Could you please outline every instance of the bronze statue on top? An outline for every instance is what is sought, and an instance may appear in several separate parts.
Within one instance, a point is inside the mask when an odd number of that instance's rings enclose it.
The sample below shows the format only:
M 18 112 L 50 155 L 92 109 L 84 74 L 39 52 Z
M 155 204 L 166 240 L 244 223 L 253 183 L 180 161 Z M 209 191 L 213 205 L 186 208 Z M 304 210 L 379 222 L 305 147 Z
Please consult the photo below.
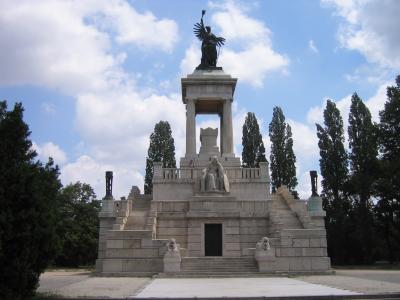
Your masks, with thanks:
M 201 48 L 202 52 L 201 63 L 196 69 L 217 69 L 216 65 L 218 57 L 217 46 L 220 47 L 224 45 L 225 39 L 222 37 L 218 37 L 214 35 L 211 31 L 211 26 L 204 26 L 203 19 L 206 11 L 202 9 L 202 15 L 200 23 L 196 23 L 194 26 L 194 32 L 196 36 L 203 43 Z

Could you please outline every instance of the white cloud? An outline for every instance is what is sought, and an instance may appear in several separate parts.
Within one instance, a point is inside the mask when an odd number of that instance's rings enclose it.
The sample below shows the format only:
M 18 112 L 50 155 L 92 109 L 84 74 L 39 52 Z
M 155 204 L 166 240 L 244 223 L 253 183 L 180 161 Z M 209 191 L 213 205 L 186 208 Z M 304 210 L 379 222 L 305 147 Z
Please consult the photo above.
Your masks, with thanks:
M 377 63 L 380 67 L 395 68 L 400 68 L 400 36 L 397 29 L 400 28 L 400 2 L 396 0 L 387 0 L 383 1 L 373 0 L 368 1 L 356 0 L 342 1 L 344 0 L 322 0 L 322 3 L 326 6 L 334 7 L 336 14 L 343 17 L 344 21 L 341 25 L 338 32 L 338 38 L 341 46 L 353 50 L 359 51 L 371 63 Z
M 112 169 L 115 173 L 115 197 L 127 195 L 132 184 L 143 185 L 143 176 L 138 172 L 144 170 L 145 160 L 150 134 L 158 120 L 166 120 L 170 121 L 176 142 L 176 152 L 178 157 L 182 155 L 185 118 L 184 107 L 177 95 L 160 95 L 153 91 L 135 85 L 135 79 L 141 75 L 127 73 L 123 68 L 123 63 L 127 55 L 124 49 L 135 47 L 145 51 L 171 51 L 178 39 L 178 25 L 172 20 L 158 18 L 150 12 L 138 13 L 130 2 L 124 0 L 74 1 L 4 1 L 0 2 L 0 38 L 2 42 L 0 61 L 2 68 L 0 75 L 0 84 L 19 85 L 27 84 L 60 90 L 76 99 L 76 129 L 81 135 L 82 140 L 78 159 L 66 163 L 66 155 L 58 146 L 51 143 L 40 145 L 34 145 L 42 160 L 46 160 L 51 155 L 57 163 L 62 165 L 61 178 L 64 185 L 77 180 L 90 183 L 98 195 L 102 196 L 104 185 L 104 172 Z M 54 113 L 55 107 L 48 103 L 42 103 L 42 109 L 48 113 Z
M 57 145 L 51 142 L 48 142 L 40 145 L 33 142 L 32 144 L 32 148 L 36 151 L 40 160 L 44 163 L 48 161 L 49 157 L 53 158 L 54 162 L 59 165 L 63 165 L 67 160 L 67 157 L 65 152 Z
M 1 1 L 0 6 L 0 38 L 3 42 L 1 46 L 0 64 L 2 68 L 0 75 L 0 84 L 31 84 L 59 89 L 71 95 L 75 95 L 83 91 L 103 90 L 113 84 L 129 79 L 128 75 L 120 67 L 126 56 L 124 52 L 111 53 L 113 40 L 108 32 L 114 28 L 116 32 L 116 41 L 121 44 L 130 44 L 140 47 L 160 49 L 170 52 L 177 39 L 177 26 L 174 21 L 165 19 L 159 20 L 150 13 L 140 14 L 126 1 L 43 1 Z M 100 22 L 107 19 L 110 22 Z
M 267 75 L 272 72 L 282 70 L 282 68 L 288 65 L 288 61 L 286 58 L 275 52 L 269 47 L 264 44 L 255 44 L 242 51 L 234 51 L 227 49 L 222 52 L 220 59 L 220 63 L 228 73 L 230 73 L 234 76 L 240 78 L 241 81 L 249 83 L 257 87 L 261 87 L 263 84 Z
M 117 166 L 113 164 L 107 164 L 99 163 L 98 160 L 84 154 L 75 161 L 64 166 L 61 171 L 61 179 L 64 185 L 78 181 L 90 184 L 95 191 L 98 198 L 100 199 L 105 196 L 105 172 L 111 170 L 113 171 L 113 193 L 114 197 L 118 199 L 122 196 L 127 196 L 132 185 L 136 185 L 143 191 L 143 176 L 137 171 L 127 166 Z
M 226 45 L 221 48 L 220 56 L 218 61 L 218 65 L 223 67 L 226 72 L 236 77 L 240 77 L 241 82 L 246 82 L 258 88 L 263 85 L 268 74 L 281 71 L 286 74 L 286 69 L 289 64 L 289 59 L 284 55 L 275 52 L 272 48 L 272 44 L 270 39 L 271 33 L 267 26 L 262 22 L 250 17 L 246 13 L 249 7 L 240 6 L 237 2 L 231 1 L 227 1 L 220 4 L 210 2 L 210 7 L 217 11 L 211 17 L 213 22 L 221 31 L 221 35 L 227 39 Z M 181 70 L 182 74 L 191 73 L 200 62 L 201 55 L 200 51 L 199 42 L 192 44 L 186 51 L 185 56 L 181 62 Z
M 309 48 L 311 52 L 318 54 L 319 52 L 319 51 L 315 44 L 313 40 L 309 40 L 308 44 L 308 48 Z
M 212 15 L 212 21 L 221 28 L 221 35 L 230 41 L 246 42 L 250 41 L 270 44 L 270 37 L 271 33 L 264 23 L 258 20 L 252 18 L 245 14 L 248 8 L 232 1 L 226 1 L 225 3 L 221 4 L 210 3 L 211 7 L 221 10 Z
M 171 52 L 178 39 L 178 27 L 175 21 L 167 19 L 159 19 L 152 13 L 148 11 L 142 14 L 137 12 L 127 1 L 115 1 L 110 4 L 110 1 L 103 1 L 100 6 L 96 0 L 91 4 L 98 5 L 99 14 L 95 15 L 98 18 L 97 22 L 102 23 L 107 22 L 115 29 L 117 34 L 115 38 L 118 43 L 122 45 L 130 44 L 145 48 L 149 48 L 158 47 L 165 51 Z
M 182 76 L 186 76 L 187 74 L 191 74 L 194 70 L 200 63 L 201 57 L 201 51 L 199 47 L 196 43 L 192 43 L 189 48 L 186 49 L 184 58 L 182 60 L 180 64 L 180 68 L 181 74 Z
M 294 142 L 293 146 L 295 154 L 303 159 L 313 158 L 318 156 L 319 152 L 318 145 L 318 140 L 316 134 L 315 126 L 310 125 L 295 121 L 290 119 L 286 122 L 291 126 Z
M 56 107 L 53 103 L 49 102 L 43 102 L 41 105 L 42 110 L 46 113 L 50 115 L 52 115 L 56 114 L 57 110 L 56 111 Z

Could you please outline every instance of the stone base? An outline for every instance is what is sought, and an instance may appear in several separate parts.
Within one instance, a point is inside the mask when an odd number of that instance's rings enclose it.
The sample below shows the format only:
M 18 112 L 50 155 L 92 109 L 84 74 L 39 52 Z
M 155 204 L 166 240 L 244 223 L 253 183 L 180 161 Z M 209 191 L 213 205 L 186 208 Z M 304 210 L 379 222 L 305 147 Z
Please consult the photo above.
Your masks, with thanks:
M 181 268 L 181 257 L 178 255 L 170 255 L 166 254 L 163 260 L 164 264 L 164 273 L 175 273 L 180 272 Z

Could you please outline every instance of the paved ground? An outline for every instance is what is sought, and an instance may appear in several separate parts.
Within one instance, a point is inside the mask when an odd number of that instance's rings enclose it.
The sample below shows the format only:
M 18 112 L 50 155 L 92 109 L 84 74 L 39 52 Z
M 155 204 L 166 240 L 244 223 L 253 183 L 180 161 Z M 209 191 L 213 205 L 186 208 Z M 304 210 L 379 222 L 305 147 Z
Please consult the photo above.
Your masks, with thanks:
M 156 279 L 146 278 L 112 277 L 93 277 L 89 273 L 81 272 L 53 271 L 44 273 L 41 277 L 38 292 L 45 295 L 56 295 L 64 297 L 98 297 L 105 298 L 144 297 L 173 297 L 177 295 L 184 296 L 210 297 L 215 296 L 268 296 L 311 295 L 337 295 L 361 293 L 400 293 L 400 270 L 395 271 L 367 270 L 338 270 L 335 275 L 309 276 L 301 276 L 292 278 L 278 277 L 236 278 L 160 278 Z
M 131 296 L 135 294 L 151 280 L 150 278 L 109 277 L 93 277 L 88 273 L 59 271 L 54 271 L 50 272 L 46 272 L 40 276 L 40 284 L 38 292 L 43 295 L 47 295 L 67 297 L 94 297 L 121 298 Z
M 400 293 L 400 270 L 336 270 L 336 275 L 314 276 L 306 276 L 298 277 L 298 279 L 311 283 L 321 284 L 327 286 L 350 290 L 363 293 Z
M 306 282 L 289 278 L 279 277 L 273 277 L 269 278 L 192 278 L 188 279 L 184 278 L 168 278 L 156 279 L 135 296 L 139 298 L 162 298 L 167 297 L 171 298 L 210 297 L 258 297 L 267 296 L 271 297 L 290 296 L 310 296 L 333 295 L 353 295 L 358 294 L 353 292 L 344 290 Z

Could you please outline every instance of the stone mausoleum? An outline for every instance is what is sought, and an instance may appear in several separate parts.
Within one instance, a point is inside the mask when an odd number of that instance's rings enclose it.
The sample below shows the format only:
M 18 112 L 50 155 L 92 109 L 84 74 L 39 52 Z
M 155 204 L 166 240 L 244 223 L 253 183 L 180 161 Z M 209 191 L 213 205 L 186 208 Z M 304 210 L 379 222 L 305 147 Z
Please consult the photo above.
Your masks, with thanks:
M 284 185 L 274 193 L 270 192 L 269 166 L 267 162 L 260 163 L 259 168 L 242 168 L 240 160 L 233 151 L 232 108 L 237 80 L 224 72 L 221 68 L 198 69 L 181 80 L 183 104 L 186 108 L 186 155 L 180 159 L 180 168 L 163 168 L 161 163 L 154 163 L 153 195 L 142 195 L 137 187 L 133 187 L 128 197 L 114 201 L 112 194 L 112 172 L 106 174 L 106 196 L 103 200 L 100 221 L 99 253 L 96 268 L 99 275 L 135 276 L 139 275 L 170 274 L 177 276 L 204 275 L 220 275 L 268 273 L 330 273 L 330 260 L 327 255 L 326 234 L 321 199 L 316 192 L 316 174 L 311 172 L 313 190 L 308 200 L 296 200 Z M 206 128 L 200 130 L 200 151 L 196 152 L 196 118 L 197 114 L 217 114 L 220 118 L 220 129 Z

